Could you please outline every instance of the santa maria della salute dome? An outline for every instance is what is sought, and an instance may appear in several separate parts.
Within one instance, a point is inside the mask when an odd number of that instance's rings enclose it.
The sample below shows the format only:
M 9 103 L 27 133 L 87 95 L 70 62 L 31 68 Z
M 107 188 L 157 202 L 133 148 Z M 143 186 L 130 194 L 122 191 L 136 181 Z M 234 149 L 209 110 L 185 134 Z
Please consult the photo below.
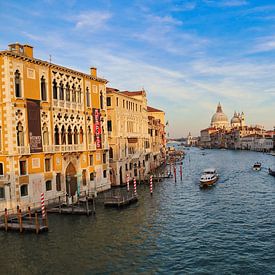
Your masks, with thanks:
M 221 104 L 219 103 L 217 107 L 216 113 L 212 116 L 211 121 L 211 127 L 218 129 L 227 129 L 245 126 L 244 112 L 237 114 L 235 111 L 233 118 L 231 119 L 231 123 L 229 123 L 229 121 L 227 117 L 223 112 Z

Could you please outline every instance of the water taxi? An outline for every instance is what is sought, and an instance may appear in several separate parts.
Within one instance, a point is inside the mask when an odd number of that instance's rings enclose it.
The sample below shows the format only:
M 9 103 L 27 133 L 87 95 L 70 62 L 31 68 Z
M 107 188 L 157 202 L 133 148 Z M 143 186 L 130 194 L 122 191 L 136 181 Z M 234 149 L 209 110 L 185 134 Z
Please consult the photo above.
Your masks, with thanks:
M 254 164 L 252 169 L 255 171 L 260 171 L 261 169 L 261 163 L 259 162 L 257 162 Z
M 270 167 L 268 170 L 269 174 L 275 177 L 275 170 L 273 171 Z
M 219 174 L 218 176 L 216 169 L 212 168 L 209 168 L 204 170 L 202 176 L 201 174 L 200 183 L 200 187 L 202 188 L 214 185 L 218 179 L 219 178 Z

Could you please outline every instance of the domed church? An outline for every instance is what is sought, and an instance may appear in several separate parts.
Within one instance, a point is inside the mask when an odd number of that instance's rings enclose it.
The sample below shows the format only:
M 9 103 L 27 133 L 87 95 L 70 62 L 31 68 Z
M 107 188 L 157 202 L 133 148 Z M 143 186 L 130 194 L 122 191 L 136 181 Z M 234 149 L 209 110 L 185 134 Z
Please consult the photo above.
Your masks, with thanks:
M 223 112 L 221 104 L 219 103 L 217 107 L 216 113 L 212 116 L 211 123 L 211 127 L 218 129 L 224 129 L 237 128 L 245 126 L 245 119 L 243 111 L 241 114 L 235 111 L 234 115 L 231 120 L 230 125 L 227 117 Z
M 218 129 L 223 128 L 221 129 L 225 129 L 229 128 L 229 122 L 227 116 L 224 114 L 220 103 L 219 103 L 217 107 L 216 113 L 212 116 L 211 123 L 211 127 L 217 128 Z

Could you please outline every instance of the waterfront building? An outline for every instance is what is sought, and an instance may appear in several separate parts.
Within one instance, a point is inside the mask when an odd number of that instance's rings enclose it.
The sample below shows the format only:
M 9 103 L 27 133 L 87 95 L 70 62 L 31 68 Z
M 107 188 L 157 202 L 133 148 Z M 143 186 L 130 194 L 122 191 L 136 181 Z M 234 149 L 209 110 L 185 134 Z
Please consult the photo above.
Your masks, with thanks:
M 143 180 L 147 174 L 153 169 L 160 165 L 161 159 L 165 157 L 165 148 L 166 142 L 165 137 L 164 116 L 164 112 L 147 106 L 147 99 L 145 90 L 137 91 L 122 91 L 112 88 L 107 88 L 107 123 L 109 144 L 110 174 L 111 182 L 113 186 L 122 185 L 126 184 L 126 176 L 135 177 L 139 180 Z
M 66 194 L 70 197 L 85 191 L 102 191 L 110 188 L 108 156 L 108 146 L 106 112 L 106 80 L 98 77 L 96 68 L 91 68 L 88 74 L 45 61 L 34 58 L 33 53 L 33 46 L 16 44 L 9 45 L 9 49 L 0 52 L 0 190 L 0 209 L 11 208 L 38 205 L 41 193 L 45 193 L 45 201 Z

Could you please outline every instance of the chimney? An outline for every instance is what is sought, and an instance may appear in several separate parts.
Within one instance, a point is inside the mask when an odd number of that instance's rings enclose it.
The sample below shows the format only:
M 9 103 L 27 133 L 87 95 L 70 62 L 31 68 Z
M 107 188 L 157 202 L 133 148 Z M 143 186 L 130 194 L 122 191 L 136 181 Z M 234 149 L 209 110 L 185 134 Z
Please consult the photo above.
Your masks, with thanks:
M 91 66 L 90 71 L 91 76 L 96 77 L 97 77 L 97 68 L 93 67 L 92 68 Z
M 24 54 L 24 55 L 28 57 L 33 58 L 33 47 L 29 45 L 25 44 L 24 46 L 23 44 Z

